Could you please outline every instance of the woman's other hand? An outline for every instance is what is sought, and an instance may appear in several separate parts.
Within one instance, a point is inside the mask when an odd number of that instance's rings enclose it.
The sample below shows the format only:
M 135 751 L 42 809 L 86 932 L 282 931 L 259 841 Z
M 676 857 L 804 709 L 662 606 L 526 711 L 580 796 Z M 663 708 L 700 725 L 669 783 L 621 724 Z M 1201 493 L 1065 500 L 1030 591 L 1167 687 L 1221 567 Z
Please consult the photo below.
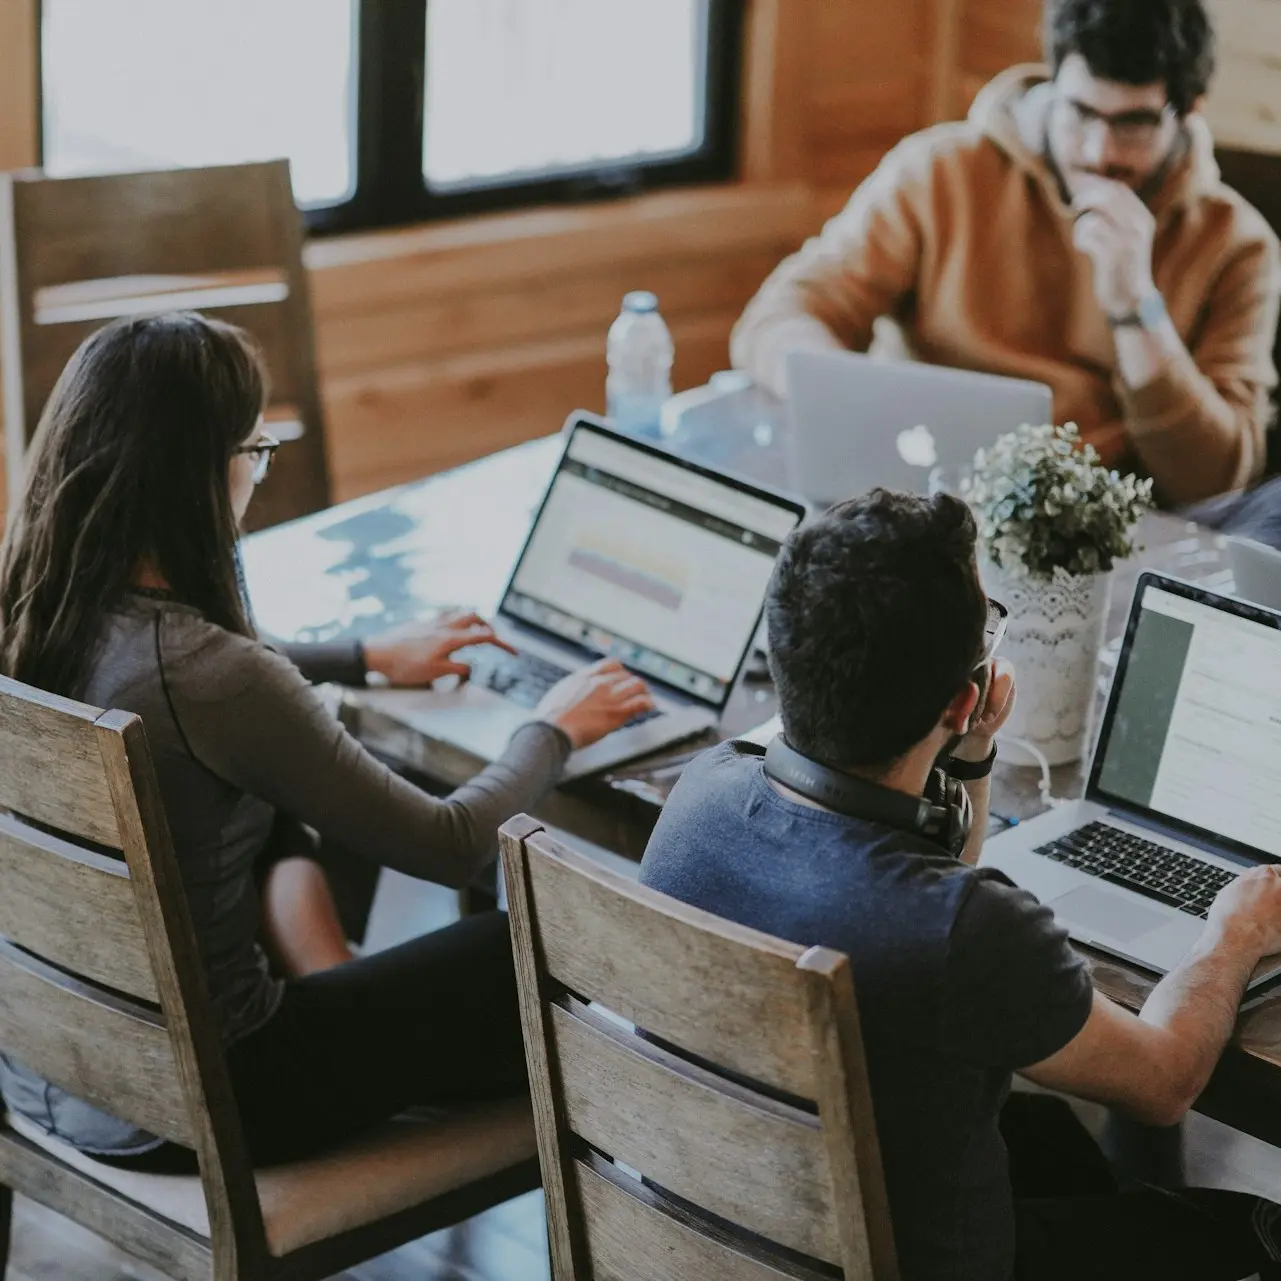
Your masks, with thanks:
M 393 686 L 428 686 L 445 675 L 455 675 L 465 680 L 471 672 L 469 666 L 455 657 L 458 652 L 472 646 L 491 644 L 512 653 L 516 652 L 509 644 L 498 637 L 491 624 L 473 612 L 451 609 L 428 621 L 405 623 L 364 641 L 363 646 L 367 670 L 379 673 Z
M 550 689 L 538 706 L 537 716 L 563 730 L 575 750 L 588 746 L 655 706 L 646 684 L 615 659 L 605 659 L 569 675 Z

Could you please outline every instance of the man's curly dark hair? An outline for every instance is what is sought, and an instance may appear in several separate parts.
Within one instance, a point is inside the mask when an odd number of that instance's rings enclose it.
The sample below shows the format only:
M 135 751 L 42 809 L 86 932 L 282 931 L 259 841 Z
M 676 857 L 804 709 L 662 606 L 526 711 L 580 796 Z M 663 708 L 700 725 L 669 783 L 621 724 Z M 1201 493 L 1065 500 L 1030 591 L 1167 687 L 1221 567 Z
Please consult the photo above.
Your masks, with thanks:
M 799 751 L 834 768 L 882 772 L 930 733 L 971 674 L 983 644 L 987 605 L 974 562 L 976 528 L 970 509 L 958 499 L 944 494 L 930 499 L 880 490 L 837 505 L 792 535 L 782 549 L 769 588 L 766 605 L 771 661 L 786 738 Z
M 1079 53 L 1095 77 L 1129 85 L 1165 84 L 1169 101 L 1180 116 L 1186 116 L 1207 91 L 1215 66 L 1215 35 L 1203 0 L 1047 0 L 1044 35 L 1045 56 L 1056 76 L 1065 58 Z

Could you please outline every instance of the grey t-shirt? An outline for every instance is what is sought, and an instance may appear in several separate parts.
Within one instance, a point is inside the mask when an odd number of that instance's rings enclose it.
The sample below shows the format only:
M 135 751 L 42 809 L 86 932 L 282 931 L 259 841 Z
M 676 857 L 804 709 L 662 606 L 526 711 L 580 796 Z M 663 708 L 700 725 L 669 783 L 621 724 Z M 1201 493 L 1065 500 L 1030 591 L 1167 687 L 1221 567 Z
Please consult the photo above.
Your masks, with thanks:
M 566 736 L 546 723 L 534 722 L 515 733 L 504 756 L 446 799 L 435 798 L 400 778 L 371 756 L 337 721 L 290 657 L 210 623 L 192 608 L 150 596 L 130 596 L 109 618 L 84 702 L 134 712 L 143 719 L 221 1035 L 228 1044 L 261 1026 L 274 1012 L 283 993 L 258 944 L 259 908 L 253 869 L 268 840 L 278 809 L 376 862 L 420 878 L 459 888 L 495 856 L 498 826 L 510 816 L 534 805 L 559 777 L 570 748 Z M 132 1152 L 155 1145 L 157 1139 L 72 1098 L 15 1064 L 0 1059 L 0 1092 L 9 1108 L 89 1152 Z M 318 679 L 355 679 L 363 672 L 354 644 L 344 653 L 331 647 L 289 651 Z
M 660 817 L 642 861 L 641 882 L 703 909 L 796 943 L 832 947 L 850 959 L 901 1273 L 914 1281 L 1001 1281 L 1013 1272 L 1014 1207 L 998 1116 L 1014 1071 L 1058 1052 L 1084 1026 L 1092 1001 L 1091 977 L 1048 910 L 997 872 L 967 868 L 921 837 L 796 803 L 779 794 L 763 775 L 760 757 L 744 745 L 726 744 L 705 753 L 687 768 Z

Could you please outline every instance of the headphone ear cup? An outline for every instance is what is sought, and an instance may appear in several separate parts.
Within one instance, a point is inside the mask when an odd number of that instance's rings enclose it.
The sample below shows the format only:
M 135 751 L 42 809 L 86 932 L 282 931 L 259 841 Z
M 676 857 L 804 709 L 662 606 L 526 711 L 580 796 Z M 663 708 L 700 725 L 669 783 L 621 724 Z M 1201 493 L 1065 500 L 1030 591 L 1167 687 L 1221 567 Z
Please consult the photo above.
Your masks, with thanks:
M 944 807 L 949 804 L 949 784 L 951 780 L 942 767 L 935 765 L 930 771 L 923 795 L 925 799 L 931 806 Z
M 969 794 L 961 781 L 953 778 L 941 768 L 931 770 L 924 795 L 930 810 L 924 834 L 939 843 L 954 857 L 959 857 L 968 841 L 973 821 L 973 808 Z
M 972 830 L 973 822 L 973 805 L 969 794 L 961 781 L 948 776 L 947 781 L 948 802 L 947 807 L 949 816 L 947 844 L 950 853 L 957 858 L 963 853 Z

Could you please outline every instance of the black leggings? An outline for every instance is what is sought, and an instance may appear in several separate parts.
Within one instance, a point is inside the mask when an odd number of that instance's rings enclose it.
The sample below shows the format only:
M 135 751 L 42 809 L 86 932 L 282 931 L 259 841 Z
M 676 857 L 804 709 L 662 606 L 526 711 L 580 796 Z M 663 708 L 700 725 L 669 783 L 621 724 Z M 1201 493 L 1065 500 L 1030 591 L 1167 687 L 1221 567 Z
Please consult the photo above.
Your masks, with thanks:
M 1009 1152 L 1011 1181 L 1015 1198 L 1017 1253 L 1015 1281 L 1238 1281 L 1257 1273 L 1266 1281 L 1281 1278 L 1273 1253 L 1281 1237 L 1281 1208 L 1260 1198 L 1236 1192 L 1198 1189 L 1121 1188 L 1096 1144 L 1063 1100 L 1048 1096 L 1013 1094 L 1002 1113 L 1002 1131 Z
M 412 1106 L 462 1104 L 516 1095 L 528 1089 L 512 955 L 505 913 L 490 912 L 470 917 L 399 946 L 287 983 L 280 1007 L 266 1024 L 228 1049 L 228 1067 L 251 1158 L 258 1167 L 301 1159 L 332 1147 Z M 195 1153 L 168 1142 L 144 1154 L 109 1159 L 116 1166 L 159 1173 L 196 1173 Z

